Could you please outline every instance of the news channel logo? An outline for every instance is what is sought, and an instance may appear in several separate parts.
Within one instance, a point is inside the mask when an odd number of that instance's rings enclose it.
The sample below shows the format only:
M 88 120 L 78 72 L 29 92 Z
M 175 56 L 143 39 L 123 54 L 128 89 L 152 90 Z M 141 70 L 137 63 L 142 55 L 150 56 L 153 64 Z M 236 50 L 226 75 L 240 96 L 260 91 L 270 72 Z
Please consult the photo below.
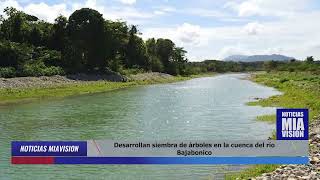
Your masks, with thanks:
M 309 131 L 308 122 L 309 114 L 308 109 L 277 109 L 276 118 L 277 123 L 276 125 L 276 129 L 277 133 L 276 134 L 277 140 L 308 140 Z

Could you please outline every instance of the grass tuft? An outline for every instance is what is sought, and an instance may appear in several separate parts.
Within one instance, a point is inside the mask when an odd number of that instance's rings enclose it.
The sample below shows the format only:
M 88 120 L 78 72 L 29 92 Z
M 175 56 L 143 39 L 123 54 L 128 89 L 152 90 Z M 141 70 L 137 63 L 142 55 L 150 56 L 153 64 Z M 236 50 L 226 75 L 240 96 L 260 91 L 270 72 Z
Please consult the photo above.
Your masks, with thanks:
M 251 167 L 247 169 L 246 169 L 243 171 L 235 173 L 227 174 L 225 177 L 226 180 L 246 180 L 251 178 L 254 177 L 258 176 L 264 173 L 272 172 L 273 171 L 279 167 L 279 165 L 255 165 Z

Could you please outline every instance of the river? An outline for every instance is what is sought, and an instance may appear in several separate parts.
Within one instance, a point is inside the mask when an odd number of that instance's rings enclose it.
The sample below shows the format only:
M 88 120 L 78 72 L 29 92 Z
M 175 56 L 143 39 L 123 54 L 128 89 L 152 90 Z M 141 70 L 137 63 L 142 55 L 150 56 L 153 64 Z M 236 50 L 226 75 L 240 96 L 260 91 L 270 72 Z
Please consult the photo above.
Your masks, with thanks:
M 216 179 L 223 178 L 223 174 L 229 170 L 233 170 L 242 167 L 232 166 L 178 166 L 148 165 L 138 166 L 116 165 L 112 166 L 100 165 L 82 166 L 68 165 L 46 166 L 10 165 L 10 141 L 15 140 L 78 140 L 101 139 L 121 139 L 178 140 L 182 139 L 189 140 L 253 139 L 258 140 L 267 139 L 275 127 L 271 124 L 255 121 L 256 116 L 266 114 L 275 113 L 274 108 L 267 108 L 247 106 L 245 103 L 257 97 L 263 98 L 278 94 L 279 92 L 271 88 L 259 85 L 244 79 L 247 74 L 225 74 L 212 77 L 200 78 L 182 82 L 146 86 L 123 89 L 110 92 L 86 95 L 50 100 L 43 100 L 30 103 L 0 106 L 0 179 L 65 179 L 158 179 Z

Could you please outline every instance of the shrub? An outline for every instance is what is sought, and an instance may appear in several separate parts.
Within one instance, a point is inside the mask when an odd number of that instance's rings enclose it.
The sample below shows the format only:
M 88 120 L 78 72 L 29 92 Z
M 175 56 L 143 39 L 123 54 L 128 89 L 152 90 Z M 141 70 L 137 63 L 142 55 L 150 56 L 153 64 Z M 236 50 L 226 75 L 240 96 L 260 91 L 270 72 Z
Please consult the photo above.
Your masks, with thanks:
M 23 44 L 10 42 L 6 41 L 2 41 L 1 43 L 0 41 L 0 67 L 13 67 L 18 68 L 19 65 L 31 59 L 33 51 L 32 47 L 27 46 L 29 45 Z
M 113 71 L 117 72 L 121 72 L 123 69 L 123 67 L 120 60 L 118 59 L 113 59 L 115 60 L 110 60 L 108 63 L 108 67 Z
M 160 58 L 155 57 L 151 57 L 150 64 L 151 70 L 154 72 L 162 72 L 164 69 L 164 67 L 162 63 L 159 59 Z
M 121 74 L 127 75 L 131 75 L 135 74 L 144 73 L 145 71 L 143 69 L 139 68 L 129 68 L 131 69 L 126 69 L 122 70 Z
M 65 75 L 65 74 L 64 70 L 60 67 L 55 66 L 51 66 L 46 68 L 42 71 L 45 73 L 42 73 L 46 76 L 61 75 Z
M 21 76 L 47 76 L 60 75 L 64 75 L 65 73 L 61 67 L 51 66 L 47 67 L 43 62 L 35 62 L 33 63 L 25 64 L 23 67 Z
M 280 78 L 280 83 L 283 83 L 288 81 L 290 80 L 286 78 L 282 78 L 281 80 Z
M 36 54 L 34 58 L 35 60 L 45 62 L 43 63 L 47 66 L 62 66 L 62 61 L 61 52 L 53 50 L 50 50 L 41 48 L 37 47 L 39 48 L 36 48 Z
M 0 77 L 5 78 L 11 78 L 16 76 L 16 69 L 12 67 L 7 67 L 3 68 L 0 68 Z

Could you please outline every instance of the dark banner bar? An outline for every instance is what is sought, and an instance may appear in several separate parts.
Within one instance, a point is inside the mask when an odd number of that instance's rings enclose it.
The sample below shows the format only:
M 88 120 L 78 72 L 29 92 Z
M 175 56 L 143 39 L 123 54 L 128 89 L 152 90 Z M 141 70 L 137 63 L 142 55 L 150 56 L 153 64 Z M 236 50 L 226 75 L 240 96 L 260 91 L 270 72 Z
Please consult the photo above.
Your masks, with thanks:
M 85 141 L 13 141 L 11 145 L 11 152 L 12 156 L 87 156 L 87 142 Z

